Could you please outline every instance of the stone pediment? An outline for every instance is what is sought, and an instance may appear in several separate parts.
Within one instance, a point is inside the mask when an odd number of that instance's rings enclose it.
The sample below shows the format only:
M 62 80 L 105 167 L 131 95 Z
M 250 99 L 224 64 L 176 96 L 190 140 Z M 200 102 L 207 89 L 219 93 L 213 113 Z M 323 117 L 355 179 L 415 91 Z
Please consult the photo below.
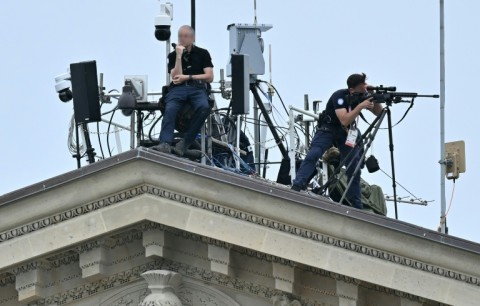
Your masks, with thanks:
M 474 243 L 336 204 L 326 199 L 292 192 L 284 187 L 262 180 L 237 175 L 170 156 L 136 149 L 0 197 L 0 306 L 11 305 L 137 305 L 134 295 L 140 299 L 147 287 L 140 275 L 145 271 L 160 269 L 178 272 L 183 276 L 184 285 L 178 294 L 185 306 L 188 292 L 195 292 L 197 298 L 203 293 L 203 301 L 216 300 L 221 305 L 329 305 L 475 305 L 480 298 L 480 246 Z M 203 305 L 199 299 L 190 305 Z

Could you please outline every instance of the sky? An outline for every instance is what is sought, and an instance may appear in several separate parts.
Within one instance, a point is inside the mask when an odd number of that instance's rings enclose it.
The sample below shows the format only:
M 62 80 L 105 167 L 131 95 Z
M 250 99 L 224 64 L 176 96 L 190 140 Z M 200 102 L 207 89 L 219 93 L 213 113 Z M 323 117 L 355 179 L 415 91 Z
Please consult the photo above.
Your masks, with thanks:
M 158 91 L 165 83 L 166 44 L 154 38 L 154 18 L 160 11 L 160 2 L 155 0 L 81 0 L 39 2 L 31 0 L 3 0 L 0 4 L 2 15 L 0 19 L 0 89 L 2 93 L 0 117 L 0 137 L 2 144 L 0 155 L 0 195 L 75 169 L 77 164 L 67 149 L 68 126 L 73 112 L 73 103 L 61 103 L 54 88 L 54 77 L 65 72 L 70 63 L 96 59 L 98 72 L 103 73 L 105 90 L 122 89 L 124 75 L 148 75 L 148 91 Z M 351 73 L 366 72 L 370 84 L 396 86 L 398 91 L 439 94 L 439 1 L 425 0 L 382 1 L 378 0 L 308 0 L 294 1 L 257 0 L 257 18 L 259 23 L 272 24 L 273 28 L 262 35 L 266 46 L 272 45 L 272 80 L 286 104 L 302 107 L 304 94 L 309 94 L 310 101 L 323 100 L 322 109 L 332 92 L 346 86 L 346 79 Z M 457 181 L 448 220 L 449 234 L 480 243 L 480 209 L 476 192 L 480 180 L 479 161 L 475 156 L 479 153 L 478 135 L 480 131 L 475 106 L 476 78 L 480 69 L 480 43 L 475 39 L 480 23 L 476 13 L 480 10 L 480 2 L 473 0 L 445 1 L 446 69 L 446 142 L 464 140 L 466 144 L 467 171 Z M 427 206 L 398 203 L 399 219 L 423 227 L 436 230 L 440 220 L 440 99 L 418 99 L 405 120 L 393 129 L 394 152 L 397 181 L 416 196 L 430 201 Z M 197 0 L 196 29 L 197 45 L 210 50 L 214 64 L 215 82 L 219 80 L 219 71 L 226 66 L 229 56 L 229 40 L 227 25 L 234 23 L 254 23 L 253 0 Z M 384 172 L 391 173 L 387 131 L 380 130 L 373 144 L 372 150 Z M 172 24 L 173 39 L 179 26 L 190 23 L 190 1 L 172 1 L 174 16 Z M 369 174 L 365 170 L 362 175 L 368 182 L 381 186 L 386 194 L 393 195 L 390 178 L 380 172 Z M 398 121 L 408 106 L 396 103 L 391 109 L 394 123 Z M 129 148 L 129 132 L 120 131 L 122 150 Z M 450 201 L 453 185 L 452 181 L 446 181 L 447 207 Z M 128 119 L 119 113 L 114 116 L 114 122 L 128 125 Z M 92 134 L 93 146 L 100 155 L 96 133 Z M 388 217 L 394 217 L 393 202 L 388 202 Z M 407 192 L 398 187 L 398 196 L 409 196 Z M 107 124 L 101 123 L 99 132 L 106 133 Z M 270 160 L 279 159 L 279 153 L 271 152 Z M 118 148 L 112 135 L 110 139 L 115 153 Z M 273 105 L 280 109 L 281 105 L 276 95 Z M 228 102 L 217 97 L 220 106 L 226 106 Z M 269 176 L 276 177 L 276 169 L 271 167 Z M 106 111 L 114 107 L 114 103 L 101 109 Z M 96 132 L 96 124 L 90 124 L 90 130 Z M 371 113 L 366 119 L 373 120 Z

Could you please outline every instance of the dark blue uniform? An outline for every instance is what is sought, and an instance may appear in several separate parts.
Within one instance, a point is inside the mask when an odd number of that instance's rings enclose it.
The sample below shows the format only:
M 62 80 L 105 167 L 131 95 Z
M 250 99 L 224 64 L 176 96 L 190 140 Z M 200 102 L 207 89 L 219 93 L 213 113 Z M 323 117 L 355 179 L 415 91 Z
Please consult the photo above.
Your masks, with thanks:
M 346 145 L 347 131 L 341 124 L 335 112 L 338 109 L 344 108 L 350 111 L 349 98 L 348 100 L 349 89 L 342 89 L 333 93 L 327 103 L 325 111 L 325 119 L 317 128 L 316 134 L 312 140 L 309 151 L 302 163 L 296 174 L 296 178 L 293 182 L 294 189 L 304 189 L 308 183 L 308 180 L 315 170 L 316 163 L 322 156 L 324 152 L 334 145 L 338 148 L 341 154 L 341 160 L 345 159 L 352 149 L 356 151 L 350 155 L 350 159 L 345 162 L 347 166 L 353 158 L 353 163 L 346 171 L 349 179 L 350 179 L 358 163 L 362 154 L 362 150 L 358 145 L 353 148 Z M 361 201 L 360 170 L 355 176 L 352 184 L 347 192 L 347 198 L 355 208 L 363 209 L 363 205 Z

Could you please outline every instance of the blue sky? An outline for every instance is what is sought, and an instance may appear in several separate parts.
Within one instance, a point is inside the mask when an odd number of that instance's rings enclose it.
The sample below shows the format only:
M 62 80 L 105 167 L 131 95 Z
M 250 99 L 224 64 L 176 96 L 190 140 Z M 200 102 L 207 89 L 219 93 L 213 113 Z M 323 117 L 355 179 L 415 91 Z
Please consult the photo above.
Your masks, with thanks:
M 3 0 L 0 4 L 0 39 L 1 43 L 0 80 L 3 107 L 0 113 L 0 138 L 2 142 L 0 157 L 0 195 L 74 169 L 77 165 L 67 150 L 68 124 L 73 111 L 73 104 L 60 102 L 54 89 L 54 77 L 64 72 L 71 62 L 97 60 L 98 72 L 104 72 L 106 89 L 121 89 L 124 75 L 149 75 L 149 90 L 159 90 L 165 82 L 165 44 L 154 39 L 153 17 L 159 13 L 160 3 L 154 0 L 59 1 Z M 353 72 L 366 72 L 370 83 L 397 86 L 397 90 L 427 94 L 439 94 L 439 2 L 432 0 L 381 1 L 377 0 L 353 1 L 348 0 L 330 1 L 309 0 L 291 1 L 257 0 L 258 22 L 272 24 L 274 28 L 262 35 L 266 45 L 271 44 L 273 53 L 273 82 L 288 105 L 303 107 L 303 94 L 309 94 L 311 100 L 318 99 L 327 101 L 332 92 L 345 86 L 346 77 Z M 448 223 L 452 235 L 480 242 L 479 206 L 476 194 L 477 183 L 480 179 L 479 163 L 475 156 L 479 153 L 477 112 L 474 106 L 479 64 L 480 45 L 476 39 L 480 21 L 476 15 L 480 8 L 480 2 L 472 0 L 447 1 L 445 8 L 446 41 L 446 141 L 466 140 L 467 172 L 458 180 Z M 406 119 L 393 130 L 397 180 L 417 196 L 432 201 L 427 207 L 399 204 L 399 219 L 427 228 L 437 229 L 440 211 L 440 188 L 439 99 L 418 99 Z M 213 0 L 197 0 L 197 45 L 210 49 L 215 67 L 216 82 L 228 59 L 228 23 L 253 23 L 253 1 Z M 373 146 L 373 151 L 383 169 L 390 174 L 387 131 L 380 131 Z M 175 33 L 179 26 L 190 22 L 189 1 L 174 1 L 174 18 L 172 29 Z M 368 181 L 382 186 L 385 193 L 392 194 L 390 178 L 379 172 L 364 175 Z M 393 105 L 392 110 L 394 123 L 403 115 L 407 105 Z M 122 132 L 122 149 L 128 148 L 128 133 Z M 452 182 L 446 181 L 447 201 L 451 198 Z M 118 113 L 114 120 L 127 125 L 128 120 Z M 388 203 L 389 216 L 393 216 L 393 204 Z M 399 188 L 398 195 L 409 195 Z M 106 125 L 102 124 L 101 131 L 106 132 Z M 99 148 L 92 134 L 97 153 Z M 280 108 L 278 98 L 274 103 Z

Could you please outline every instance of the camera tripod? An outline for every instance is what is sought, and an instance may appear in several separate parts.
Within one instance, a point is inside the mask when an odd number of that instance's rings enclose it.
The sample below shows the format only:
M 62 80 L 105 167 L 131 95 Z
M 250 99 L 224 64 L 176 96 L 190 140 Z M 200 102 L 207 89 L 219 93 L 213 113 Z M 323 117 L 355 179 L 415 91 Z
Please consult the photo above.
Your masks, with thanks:
M 395 213 L 395 218 L 398 219 L 398 214 L 396 190 L 394 155 L 393 135 L 392 130 L 392 124 L 390 107 L 393 102 L 387 102 L 380 115 L 379 114 L 362 135 L 357 145 L 362 146 L 364 149 L 362 155 L 359 160 L 354 171 L 353 172 L 339 203 L 342 203 L 345 198 L 347 193 L 353 182 L 354 177 L 360 170 L 363 161 L 368 150 L 373 142 L 380 127 L 386 115 L 387 116 L 389 136 L 389 146 L 391 163 L 392 179 Z M 335 178 L 345 164 L 347 160 L 351 160 L 347 166 L 346 164 L 347 169 L 353 166 L 355 158 L 349 158 L 354 154 L 359 154 L 361 150 L 351 150 L 335 169 L 333 174 L 323 186 L 319 189 L 318 193 L 322 195 L 332 183 L 334 188 L 339 182 L 344 173 L 341 174 L 339 178 Z

